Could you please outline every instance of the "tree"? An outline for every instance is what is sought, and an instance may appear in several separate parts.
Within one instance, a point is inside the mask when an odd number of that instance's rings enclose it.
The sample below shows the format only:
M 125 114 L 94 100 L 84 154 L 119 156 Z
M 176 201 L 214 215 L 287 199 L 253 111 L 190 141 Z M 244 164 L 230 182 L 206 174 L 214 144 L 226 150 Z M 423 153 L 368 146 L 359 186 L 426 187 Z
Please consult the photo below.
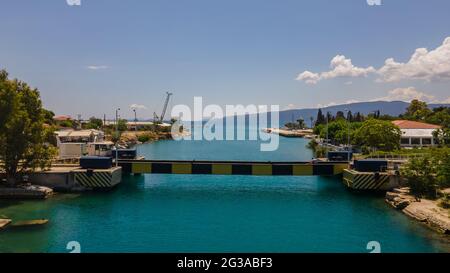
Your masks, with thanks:
M 381 115 L 381 111 L 380 110 L 376 110 L 378 111 L 375 111 L 375 118 L 378 119 L 379 119 Z
M 355 115 L 354 120 L 356 122 L 363 122 L 364 120 L 364 116 L 359 112 L 358 111 Z
M 43 108 L 44 122 L 49 125 L 53 125 L 54 123 L 54 119 L 53 119 L 55 115 L 54 112 L 44 109 Z
M 347 116 L 347 118 L 346 118 L 348 122 L 353 122 L 354 120 L 353 115 L 351 111 L 348 111 Z
M 127 125 L 128 121 L 124 119 L 119 119 L 118 124 L 118 130 L 121 132 L 127 131 L 127 127 L 128 129 Z
M 401 173 L 406 180 L 411 189 L 411 191 L 415 196 L 420 197 L 424 196 L 433 199 L 437 198 L 437 193 L 439 189 L 450 187 L 450 149 L 433 149 L 431 152 L 424 155 L 422 157 L 410 159 L 406 165 L 402 166 Z
M 347 120 L 341 118 L 336 120 L 329 123 L 328 128 L 328 136 L 334 143 L 339 144 L 343 144 L 348 142 L 349 128 L 350 125 L 350 137 L 351 139 L 354 132 L 361 124 L 359 123 L 350 123 L 346 121 Z M 319 128 L 321 129 L 320 133 L 320 137 L 324 139 L 326 138 L 327 134 L 327 128 L 328 127 L 324 126 Z
M 301 118 L 297 120 L 299 130 L 300 129 L 302 129 L 306 127 L 306 125 L 304 119 Z
M 326 117 L 328 122 L 330 122 L 334 120 L 334 118 L 330 112 L 327 112 Z
M 341 119 L 346 119 L 346 118 L 343 111 L 337 111 L 336 116 L 336 120 Z
M 414 120 L 425 120 L 428 115 L 431 114 L 431 110 L 428 107 L 426 103 L 416 99 L 410 102 L 410 104 L 406 110 L 405 115 L 404 113 L 404 118 Z
M 434 199 L 436 196 L 438 187 L 438 183 L 435 174 L 436 172 L 435 167 L 432 163 L 433 159 L 429 156 L 425 156 L 423 157 L 410 159 L 401 169 L 401 175 L 406 179 L 407 183 L 410 188 L 412 194 L 420 198 L 424 196 Z
M 102 127 L 103 125 L 103 120 L 98 118 L 92 117 L 91 117 L 86 125 L 86 128 L 89 129 L 98 129 Z
M 443 126 L 445 128 L 450 128 L 450 108 L 448 107 L 440 107 L 433 109 L 432 113 L 429 114 L 426 119 L 426 122 L 434 124 Z
M 436 177 L 438 181 L 440 189 L 441 188 L 446 188 L 450 187 L 450 150 L 448 149 L 435 149 L 432 151 L 432 155 L 435 159 L 435 164 L 437 168 Z
M 77 125 L 75 121 L 71 120 L 65 120 L 61 121 L 58 121 L 56 124 L 61 127 L 64 128 L 71 128 L 76 129 Z
M 317 125 L 326 124 L 326 119 L 320 108 L 318 111 L 318 112 L 316 120 L 316 127 Z
M 438 142 L 440 146 L 446 146 L 450 144 L 450 129 L 448 128 L 443 128 L 434 131 L 433 134 L 434 139 Z
M 35 170 L 37 168 L 44 168 L 48 167 L 55 151 L 46 141 L 49 132 L 44 125 L 47 113 L 42 107 L 39 90 L 30 88 L 26 83 L 16 79 L 10 80 L 6 71 L 2 69 L 0 76 L 0 170 L 5 172 L 7 180 L 10 185 L 15 185 L 20 175 L 20 174 Z
M 354 143 L 360 146 L 368 148 L 376 149 L 384 151 L 390 151 L 401 148 L 400 147 L 401 130 L 390 122 L 381 120 L 373 119 L 367 119 L 362 125 L 355 133 L 354 138 Z

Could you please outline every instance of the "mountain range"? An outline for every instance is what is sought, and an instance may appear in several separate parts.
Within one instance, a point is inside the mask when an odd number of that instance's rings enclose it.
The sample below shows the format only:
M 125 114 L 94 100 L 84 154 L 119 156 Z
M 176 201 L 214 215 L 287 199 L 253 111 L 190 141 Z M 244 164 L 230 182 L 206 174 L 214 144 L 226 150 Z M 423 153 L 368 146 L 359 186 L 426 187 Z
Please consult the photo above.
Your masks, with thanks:
M 375 101 L 373 102 L 362 102 L 347 104 L 339 105 L 335 105 L 327 107 L 321 108 L 323 113 L 325 114 L 329 112 L 334 115 L 339 111 L 344 111 L 347 109 L 353 113 L 359 112 L 364 115 L 367 115 L 374 112 L 379 110 L 382 115 L 387 114 L 385 115 L 397 116 L 405 112 L 410 103 L 401 101 Z M 310 108 L 306 109 L 295 109 L 280 111 L 279 118 L 280 116 L 280 125 L 290 122 L 295 121 L 300 118 L 304 119 L 307 125 L 309 125 L 311 117 L 315 120 L 316 119 L 319 108 Z M 450 104 L 429 104 L 429 108 L 432 109 L 443 106 L 450 107 Z

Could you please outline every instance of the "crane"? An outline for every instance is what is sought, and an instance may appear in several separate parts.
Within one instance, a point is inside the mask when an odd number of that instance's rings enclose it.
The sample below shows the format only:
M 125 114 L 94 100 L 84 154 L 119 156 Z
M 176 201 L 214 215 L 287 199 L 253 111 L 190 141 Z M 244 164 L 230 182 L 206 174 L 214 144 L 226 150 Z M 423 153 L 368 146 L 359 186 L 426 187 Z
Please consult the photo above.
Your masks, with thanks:
M 170 98 L 173 94 L 174 93 L 166 92 L 166 98 L 162 112 L 161 116 L 159 118 L 158 116 L 155 111 L 154 114 L 154 122 L 161 123 L 163 122 L 167 109 L 170 99 Z

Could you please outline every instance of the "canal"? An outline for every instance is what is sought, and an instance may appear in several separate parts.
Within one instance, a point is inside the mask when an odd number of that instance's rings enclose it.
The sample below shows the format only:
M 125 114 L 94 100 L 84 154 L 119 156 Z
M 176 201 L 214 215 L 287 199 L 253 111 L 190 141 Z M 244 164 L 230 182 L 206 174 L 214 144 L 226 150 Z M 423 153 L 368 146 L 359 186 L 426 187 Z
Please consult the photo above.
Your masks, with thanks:
M 0 202 L 0 218 L 5 216 L 19 220 L 24 219 L 47 218 L 51 221 L 48 226 L 35 229 L 9 230 L 0 232 L 0 252 L 68 252 L 65 247 L 69 241 L 80 242 L 82 252 L 368 252 L 366 248 L 368 241 L 379 241 L 382 252 L 450 252 L 448 240 L 389 207 L 379 195 L 352 193 L 343 186 L 339 178 L 321 177 L 287 177 L 166 175 L 153 174 L 140 176 L 126 176 L 118 188 L 109 193 L 61 194 L 46 201 Z M 259 151 L 259 143 L 246 141 L 209 142 L 203 141 L 164 141 L 138 146 L 139 153 L 151 159 L 210 160 L 229 160 L 298 161 L 312 159 L 312 152 L 305 147 L 308 141 L 304 139 L 280 138 L 280 148 L 274 152 L 264 153 Z

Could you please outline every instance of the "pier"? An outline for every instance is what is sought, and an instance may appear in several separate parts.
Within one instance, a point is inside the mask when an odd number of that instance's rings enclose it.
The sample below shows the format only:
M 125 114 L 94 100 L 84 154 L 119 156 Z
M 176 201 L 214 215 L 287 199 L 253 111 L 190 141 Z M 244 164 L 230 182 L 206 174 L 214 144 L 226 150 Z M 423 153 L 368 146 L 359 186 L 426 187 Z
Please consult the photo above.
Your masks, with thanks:
M 83 168 L 77 165 L 61 165 L 57 166 L 53 166 L 50 170 L 38 172 L 29 175 L 29 181 L 34 184 L 48 187 L 58 191 L 80 191 L 112 188 L 119 184 L 121 181 L 122 172 L 120 167 L 113 167 L 105 169 L 90 169 Z

